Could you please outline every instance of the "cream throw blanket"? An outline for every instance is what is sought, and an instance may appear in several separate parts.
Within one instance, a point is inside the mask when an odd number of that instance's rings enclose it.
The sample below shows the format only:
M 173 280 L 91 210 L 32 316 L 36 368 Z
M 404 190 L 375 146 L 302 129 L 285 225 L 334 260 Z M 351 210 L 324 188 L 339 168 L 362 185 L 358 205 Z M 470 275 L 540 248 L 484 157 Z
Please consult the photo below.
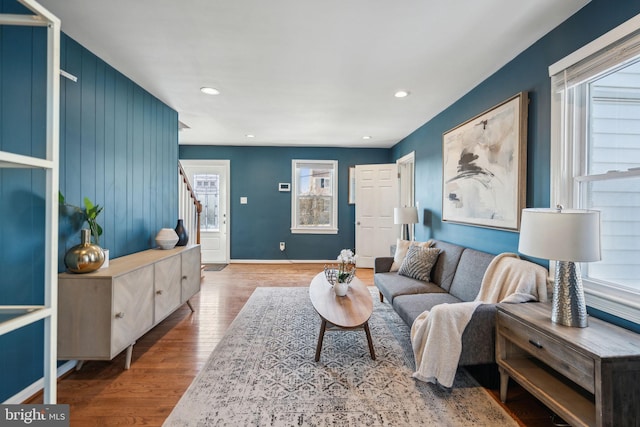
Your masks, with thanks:
M 542 266 L 520 259 L 516 254 L 504 253 L 495 257 L 489 265 L 484 275 L 479 293 L 473 302 L 437 305 L 430 311 L 425 311 L 416 318 L 411 329 L 411 338 L 416 365 L 416 371 L 412 377 L 422 381 L 438 383 L 446 387 L 452 387 L 462 348 L 461 337 L 476 308 L 483 303 L 517 303 L 531 301 L 547 301 L 546 279 L 548 271 Z

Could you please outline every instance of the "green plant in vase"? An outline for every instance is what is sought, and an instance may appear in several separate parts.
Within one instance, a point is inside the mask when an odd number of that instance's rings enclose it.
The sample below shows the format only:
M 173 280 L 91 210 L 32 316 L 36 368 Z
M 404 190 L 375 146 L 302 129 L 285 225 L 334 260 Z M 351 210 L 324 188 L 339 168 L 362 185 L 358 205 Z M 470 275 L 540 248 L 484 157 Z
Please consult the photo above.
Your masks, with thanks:
M 59 191 L 59 204 L 66 206 L 72 209 L 76 212 L 82 215 L 83 218 L 87 223 L 91 232 L 92 239 L 97 246 L 100 246 L 99 239 L 103 233 L 103 229 L 97 221 L 97 218 L 102 211 L 103 207 L 92 202 L 88 197 L 83 198 L 84 208 L 66 203 L 64 195 Z

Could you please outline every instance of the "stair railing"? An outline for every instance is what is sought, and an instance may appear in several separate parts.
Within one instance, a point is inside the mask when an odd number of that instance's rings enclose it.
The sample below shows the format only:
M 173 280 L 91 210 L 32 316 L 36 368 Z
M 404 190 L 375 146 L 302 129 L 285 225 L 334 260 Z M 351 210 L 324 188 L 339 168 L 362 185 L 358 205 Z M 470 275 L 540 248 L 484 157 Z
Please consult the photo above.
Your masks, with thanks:
M 179 171 L 179 214 L 183 221 L 191 242 L 200 244 L 200 218 L 202 210 L 202 205 L 197 198 L 187 175 L 179 161 L 178 165 Z

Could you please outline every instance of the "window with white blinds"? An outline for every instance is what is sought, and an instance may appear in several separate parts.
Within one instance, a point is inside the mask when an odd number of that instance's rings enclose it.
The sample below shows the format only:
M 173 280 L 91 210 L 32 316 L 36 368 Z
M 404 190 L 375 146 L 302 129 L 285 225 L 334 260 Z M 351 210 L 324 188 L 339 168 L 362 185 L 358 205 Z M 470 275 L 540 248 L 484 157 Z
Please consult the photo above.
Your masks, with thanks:
M 566 207 L 600 210 L 601 214 L 602 261 L 582 264 L 583 281 L 588 305 L 640 324 L 640 21 L 635 19 L 601 38 L 570 57 L 551 67 L 552 96 L 551 205 L 561 204 Z

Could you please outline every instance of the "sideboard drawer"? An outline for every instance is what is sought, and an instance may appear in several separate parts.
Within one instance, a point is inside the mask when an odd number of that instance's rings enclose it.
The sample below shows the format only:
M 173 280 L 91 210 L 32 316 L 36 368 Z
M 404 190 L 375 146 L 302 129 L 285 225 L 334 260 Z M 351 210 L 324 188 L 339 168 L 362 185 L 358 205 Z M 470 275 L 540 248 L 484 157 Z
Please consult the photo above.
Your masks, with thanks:
M 590 357 L 543 333 L 514 318 L 503 312 L 498 312 L 498 332 L 510 341 L 545 363 L 590 392 L 595 393 L 594 367 L 594 360 Z

